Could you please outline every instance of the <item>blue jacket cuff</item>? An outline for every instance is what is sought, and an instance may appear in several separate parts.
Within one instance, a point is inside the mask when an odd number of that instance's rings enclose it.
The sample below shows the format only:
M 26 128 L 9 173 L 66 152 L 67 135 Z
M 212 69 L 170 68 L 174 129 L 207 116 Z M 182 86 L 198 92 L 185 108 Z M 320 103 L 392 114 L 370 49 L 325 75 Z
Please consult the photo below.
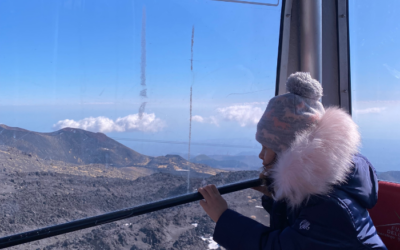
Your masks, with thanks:
M 266 211 L 270 214 L 271 214 L 272 208 L 274 203 L 274 199 L 265 195 L 263 195 L 261 199 L 262 203 L 262 205 Z
M 221 215 L 216 225 L 213 237 L 216 242 L 227 249 L 232 250 L 246 249 L 247 250 L 256 249 L 260 249 L 262 245 L 266 245 L 266 243 L 270 230 L 271 229 L 254 220 L 244 216 L 232 210 L 228 209 Z

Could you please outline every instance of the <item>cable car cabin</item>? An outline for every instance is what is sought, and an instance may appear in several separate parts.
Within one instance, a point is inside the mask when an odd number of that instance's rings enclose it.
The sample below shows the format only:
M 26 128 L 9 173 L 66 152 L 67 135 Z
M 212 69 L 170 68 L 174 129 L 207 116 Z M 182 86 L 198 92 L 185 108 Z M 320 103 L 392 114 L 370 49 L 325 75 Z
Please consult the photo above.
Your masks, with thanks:
M 361 137 L 359 152 L 369 160 L 379 180 L 378 203 L 368 211 L 377 231 L 366 238 L 372 227 L 361 228 L 357 240 L 372 247 L 377 234 L 389 250 L 400 249 L 400 74 L 400 1 L 312 0 L 167 0 L 86 1 L 76 0 L 46 1 L 0 1 L 0 84 L 0 248 L 27 249 L 223 249 L 214 233 L 215 225 L 197 201 L 208 198 L 196 190 L 209 184 L 215 184 L 231 210 L 242 214 L 258 227 L 273 228 L 276 223 L 275 214 L 265 212 L 266 203 L 261 193 L 251 188 L 262 185 L 259 175 L 264 163 L 258 156 L 262 146 L 254 138 L 258 123 L 271 99 L 287 93 L 286 83 L 289 76 L 297 72 L 307 72 L 323 86 L 323 96 L 315 100 L 325 108 L 338 107 L 351 116 L 350 122 L 357 124 Z M 292 246 L 310 249 L 308 244 L 290 239 L 279 243 L 282 250 Z M 327 234 L 321 233 L 325 242 L 334 241 L 335 234 L 345 232 L 346 228 Z M 305 219 L 299 226 L 305 236 L 314 223 Z M 295 122 L 283 123 L 277 120 L 279 126 L 292 126 Z M 268 179 L 271 191 L 276 179 Z M 325 214 L 333 218 L 342 218 L 337 214 Z M 243 234 L 230 239 L 235 240 L 243 238 Z
M 380 181 L 379 184 L 379 195 L 378 193 L 379 200 L 377 204 L 374 208 L 369 211 L 372 218 L 379 234 L 384 242 L 388 249 L 397 249 L 399 246 L 399 241 L 398 239 L 399 231 L 398 229 L 400 225 L 399 221 L 400 219 L 398 211 L 399 211 L 399 202 L 398 202 L 400 191 L 400 184 L 396 183 L 388 182 L 384 181 Z

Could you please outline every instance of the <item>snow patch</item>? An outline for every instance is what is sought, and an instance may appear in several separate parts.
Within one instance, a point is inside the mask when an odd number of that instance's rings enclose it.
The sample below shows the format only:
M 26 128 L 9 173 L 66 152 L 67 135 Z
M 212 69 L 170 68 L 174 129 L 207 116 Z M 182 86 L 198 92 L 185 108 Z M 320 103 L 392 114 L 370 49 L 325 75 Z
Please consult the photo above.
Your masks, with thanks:
M 261 206 L 254 206 L 257 208 L 264 208 Z
M 214 241 L 212 237 L 207 238 L 203 237 L 199 237 L 204 241 L 207 241 L 209 243 L 208 248 L 209 249 L 218 249 L 219 247 L 219 245 Z
M 195 227 L 199 226 L 198 225 L 198 223 L 194 223 L 190 224 L 193 225 Z

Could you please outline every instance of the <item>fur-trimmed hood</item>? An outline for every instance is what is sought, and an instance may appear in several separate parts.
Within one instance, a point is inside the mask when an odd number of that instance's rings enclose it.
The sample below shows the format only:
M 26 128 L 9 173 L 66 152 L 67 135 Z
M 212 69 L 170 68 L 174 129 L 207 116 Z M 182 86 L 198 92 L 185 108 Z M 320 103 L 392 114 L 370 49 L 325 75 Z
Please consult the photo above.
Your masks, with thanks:
M 302 133 L 296 135 L 295 140 L 288 149 L 278 155 L 278 160 L 270 173 L 273 180 L 273 185 L 276 200 L 285 199 L 290 207 L 296 207 L 312 195 L 326 195 L 331 191 L 334 185 L 342 184 L 346 182 L 346 178 L 352 169 L 352 156 L 357 153 L 360 143 L 360 135 L 358 131 L 358 127 L 346 112 L 338 108 L 328 108 L 318 123 Z

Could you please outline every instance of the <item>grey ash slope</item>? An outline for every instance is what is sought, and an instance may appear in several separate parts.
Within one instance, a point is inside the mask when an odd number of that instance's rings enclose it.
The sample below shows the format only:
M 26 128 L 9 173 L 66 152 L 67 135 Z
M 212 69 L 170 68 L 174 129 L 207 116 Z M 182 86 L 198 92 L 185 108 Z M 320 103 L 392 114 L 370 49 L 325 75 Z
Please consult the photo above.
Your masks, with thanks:
M 161 156 L 152 158 L 146 166 L 146 168 L 157 170 L 157 172 L 165 172 L 169 173 L 173 172 L 178 175 L 187 175 L 186 171 L 187 171 L 190 165 L 191 173 L 191 177 L 205 177 L 216 174 L 220 172 L 227 172 L 206 164 L 202 163 L 193 163 L 189 162 L 181 156 L 177 155 L 167 155 L 165 156 Z
M 188 184 L 186 171 L 190 166 L 190 190 L 194 190 L 205 183 L 223 184 L 258 176 L 257 172 L 235 172 L 231 173 L 201 164 L 191 163 L 178 155 L 170 155 L 155 157 L 144 156 L 126 147 L 103 134 L 68 128 L 51 133 L 40 133 L 0 125 L 0 235 L 3 236 L 82 218 L 186 193 Z M 10 249 L 164 249 L 207 249 L 208 244 L 200 236 L 211 237 L 214 224 L 204 213 L 197 202 L 134 218 L 43 240 Z M 259 207 L 259 194 L 252 190 L 246 190 L 226 196 L 232 208 L 248 215 L 254 215 L 257 220 L 268 222 L 266 215 Z
M 17 148 L 21 151 L 35 155 L 40 158 L 76 164 L 108 164 L 116 167 L 120 167 L 136 165 L 144 165 L 148 163 L 149 157 L 141 154 L 125 146 L 101 133 L 95 133 L 79 129 L 66 128 L 50 133 L 40 133 L 14 127 L 9 127 L 5 125 L 0 125 L 0 145 L 4 145 Z
M 12 171 L 2 170 L 0 176 L 0 235 L 3 236 L 82 218 L 186 193 L 186 178 L 164 173 L 159 173 L 139 178 L 135 180 L 125 180 L 117 178 L 79 176 L 66 174 L 37 172 L 33 173 L 23 173 Z M 183 249 L 203 250 L 208 249 L 207 244 L 201 237 L 211 237 L 215 225 L 202 210 L 198 203 L 192 203 L 104 225 L 50 238 L 10 248 L 15 250 L 30 249 L 112 249 L 120 250 L 145 249 L 158 249 L 162 250 Z M 254 190 L 248 189 L 225 196 L 231 208 L 254 218 L 255 220 L 268 224 L 270 219 L 263 209 L 259 208 L 261 195 Z M 221 173 L 204 180 L 218 185 L 253 178 L 259 174 L 255 171 L 241 171 L 229 173 Z M 196 189 L 202 185 L 203 179 L 191 178 L 191 189 Z

